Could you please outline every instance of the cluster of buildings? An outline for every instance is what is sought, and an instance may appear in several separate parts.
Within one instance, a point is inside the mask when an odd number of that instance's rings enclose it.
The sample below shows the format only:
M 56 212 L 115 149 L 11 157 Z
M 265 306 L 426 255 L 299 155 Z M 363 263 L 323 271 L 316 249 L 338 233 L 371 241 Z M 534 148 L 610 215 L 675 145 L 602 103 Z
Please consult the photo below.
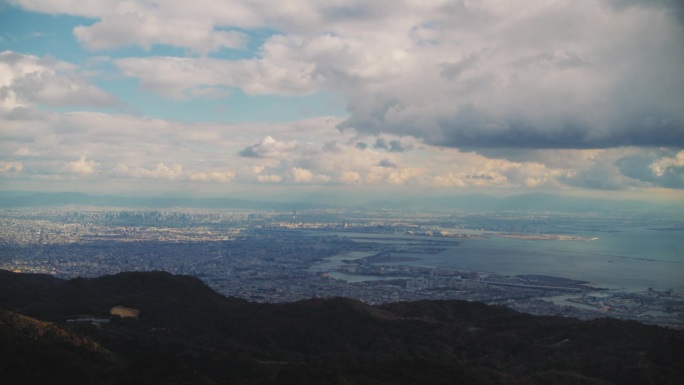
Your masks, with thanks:
M 557 314 L 585 319 L 610 316 L 680 328 L 684 328 L 684 299 L 679 293 L 651 291 L 645 294 L 602 292 L 583 286 L 582 282 L 555 277 L 526 275 L 510 277 L 444 268 L 435 268 L 406 264 L 412 253 L 436 253 L 444 246 L 428 235 L 404 234 L 407 240 L 399 245 L 377 234 L 397 234 L 397 229 L 413 229 L 423 224 L 409 224 L 405 217 L 383 225 L 371 217 L 327 223 L 322 218 L 341 219 L 330 213 L 322 213 L 317 222 L 299 226 L 290 215 L 269 215 L 250 213 L 140 213 L 116 214 L 100 211 L 78 213 L 56 210 L 52 212 L 4 212 L 0 217 L 0 269 L 51 274 L 62 278 L 91 277 L 127 271 L 160 270 L 199 277 L 219 293 L 258 302 L 287 302 L 316 297 L 349 297 L 371 304 L 430 299 L 457 299 L 499 304 L 534 314 Z M 326 265 L 330 258 L 361 250 L 368 256 Z M 344 235 L 347 228 L 368 230 L 369 237 L 350 238 Z M 547 299 L 557 295 L 569 295 L 563 304 Z M 321 263 L 329 268 L 320 270 Z M 459 243 L 450 239 L 452 246 Z

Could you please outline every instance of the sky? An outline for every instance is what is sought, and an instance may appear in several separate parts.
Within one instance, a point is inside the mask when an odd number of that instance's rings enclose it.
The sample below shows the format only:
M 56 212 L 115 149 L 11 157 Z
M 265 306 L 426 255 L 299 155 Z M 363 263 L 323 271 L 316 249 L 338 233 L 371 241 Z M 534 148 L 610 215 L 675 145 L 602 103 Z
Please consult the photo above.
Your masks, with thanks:
M 0 0 L 0 191 L 68 191 L 122 195 L 230 196 L 259 198 L 355 200 L 404 195 L 418 196 L 544 192 L 597 197 L 684 201 L 684 2 L 677 0 L 480 0 L 332 0 L 328 1 L 204 0 Z

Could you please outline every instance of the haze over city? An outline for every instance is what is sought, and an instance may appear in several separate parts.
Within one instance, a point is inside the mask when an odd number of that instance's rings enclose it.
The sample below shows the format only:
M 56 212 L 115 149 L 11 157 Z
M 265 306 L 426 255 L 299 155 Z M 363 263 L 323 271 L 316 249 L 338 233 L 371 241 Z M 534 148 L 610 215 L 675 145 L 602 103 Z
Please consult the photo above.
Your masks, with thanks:
M 303 201 L 358 202 L 394 195 L 445 196 L 484 193 L 497 196 L 536 192 L 610 198 L 676 202 L 684 199 L 684 12 L 680 1 L 358 1 L 41 1 L 13 0 L 0 2 L 0 189 L 6 191 L 65 191 L 115 195 L 233 197 Z

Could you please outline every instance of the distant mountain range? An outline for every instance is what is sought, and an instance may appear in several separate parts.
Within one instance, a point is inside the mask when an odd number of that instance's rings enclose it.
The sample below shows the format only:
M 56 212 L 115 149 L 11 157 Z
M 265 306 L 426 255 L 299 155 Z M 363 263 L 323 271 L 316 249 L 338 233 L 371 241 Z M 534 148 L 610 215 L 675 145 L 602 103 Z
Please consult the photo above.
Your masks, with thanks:
M 175 207 L 186 208 L 223 208 L 246 209 L 275 210 L 290 210 L 294 208 L 309 209 L 328 208 L 333 206 L 323 204 L 299 202 L 295 203 L 251 200 L 228 198 L 183 198 L 161 197 L 129 197 L 105 195 L 93 195 L 70 192 L 49 192 L 45 193 L 27 192 L 0 192 L 0 207 L 36 207 L 73 205 L 86 206 L 142 208 L 171 208 Z
M 547 212 L 605 212 L 614 211 L 647 212 L 676 210 L 684 211 L 684 203 L 675 204 L 671 203 L 660 203 L 632 200 L 614 200 L 578 197 L 540 193 L 529 193 L 499 198 L 481 194 L 475 194 L 447 197 L 437 197 L 426 199 L 415 198 L 394 203 L 387 202 L 385 205 L 396 208 L 405 207 L 432 209 L 453 209 L 483 211 L 524 211 Z M 382 202 L 375 202 L 375 205 L 382 205 Z
M 458 301 L 424 301 L 373 306 L 342 298 L 308 300 L 284 304 L 258 304 L 221 296 L 195 278 L 159 272 L 125 273 L 92 279 L 61 280 L 45 275 L 18 274 L 0 270 L 0 376 L 6 384 L 262 384 L 646 384 L 680 384 L 684 376 L 684 334 L 678 331 L 613 319 L 601 319 L 585 322 L 570 318 L 530 316 L 501 307 Z M 70 322 L 66 319 L 109 318 L 111 308 L 119 305 L 139 310 L 139 319 L 113 316 L 108 323 Z
M 483 194 L 476 194 L 436 197 L 389 198 L 355 205 L 344 205 L 331 202 L 326 203 L 299 201 L 273 201 L 227 198 L 128 197 L 105 195 L 94 195 L 70 192 L 0 192 L 0 207 L 10 208 L 15 207 L 35 207 L 76 205 L 81 206 L 142 208 L 219 208 L 288 211 L 294 210 L 344 208 L 374 209 L 423 210 L 509 211 L 562 212 L 600 212 L 619 211 L 642 212 L 684 212 L 684 202 L 672 203 L 660 203 L 631 200 L 610 200 L 538 193 L 531 193 L 498 198 Z

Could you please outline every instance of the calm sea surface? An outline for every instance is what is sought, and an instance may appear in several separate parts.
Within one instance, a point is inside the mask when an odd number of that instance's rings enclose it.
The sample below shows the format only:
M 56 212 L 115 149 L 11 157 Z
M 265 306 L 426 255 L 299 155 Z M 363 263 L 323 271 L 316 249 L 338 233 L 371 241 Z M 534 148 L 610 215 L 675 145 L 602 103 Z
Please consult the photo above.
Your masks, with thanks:
M 496 237 L 481 239 L 460 239 L 460 246 L 448 246 L 444 251 L 436 254 L 400 254 L 415 257 L 415 261 L 400 262 L 401 264 L 438 267 L 445 267 L 496 273 L 507 275 L 530 274 L 541 274 L 583 280 L 602 287 L 638 291 L 651 287 L 657 290 L 673 289 L 684 291 L 684 231 L 659 231 L 642 228 L 625 228 L 610 232 L 576 234 L 582 236 L 599 238 L 589 241 L 533 240 L 534 241 Z M 363 255 L 355 255 L 351 258 L 337 256 L 323 266 L 316 266 L 317 271 L 320 267 L 333 268 L 342 259 L 352 259 Z M 416 239 L 397 235 L 394 240 L 381 242 L 402 244 Z M 353 239 L 370 236 L 367 234 L 347 234 L 340 234 Z M 377 238 L 389 238 L 386 234 Z

